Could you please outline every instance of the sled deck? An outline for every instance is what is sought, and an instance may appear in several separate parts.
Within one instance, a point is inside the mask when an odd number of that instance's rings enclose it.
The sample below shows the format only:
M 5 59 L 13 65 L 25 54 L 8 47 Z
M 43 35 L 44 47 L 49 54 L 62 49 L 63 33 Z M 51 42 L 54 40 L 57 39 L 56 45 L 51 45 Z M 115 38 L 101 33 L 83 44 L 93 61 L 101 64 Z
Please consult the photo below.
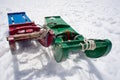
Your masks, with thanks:
M 53 34 L 51 30 L 43 29 L 45 28 L 39 28 L 41 27 L 37 25 L 29 19 L 25 12 L 18 12 L 14 13 L 8 13 L 9 29 L 9 37 L 8 35 L 7 39 L 9 42 L 11 50 L 15 50 L 16 46 L 15 47 L 15 42 L 20 41 L 31 39 L 35 39 L 36 40 L 41 44 L 46 47 L 48 47 L 51 43 L 53 38 Z
M 102 40 L 100 39 L 86 39 L 81 35 L 77 33 L 73 28 L 72 30 L 72 27 L 65 22 L 60 16 L 52 16 L 48 17 L 45 17 L 45 20 L 48 28 L 52 30 L 55 36 L 54 40 L 52 46 L 53 44 L 53 50 L 55 50 L 54 55 L 56 61 L 59 62 L 63 61 L 67 59 L 69 55 L 69 52 L 74 51 L 81 50 L 85 53 L 87 57 L 94 58 L 98 58 L 104 56 L 105 56 L 110 52 L 112 45 L 111 41 L 107 39 Z

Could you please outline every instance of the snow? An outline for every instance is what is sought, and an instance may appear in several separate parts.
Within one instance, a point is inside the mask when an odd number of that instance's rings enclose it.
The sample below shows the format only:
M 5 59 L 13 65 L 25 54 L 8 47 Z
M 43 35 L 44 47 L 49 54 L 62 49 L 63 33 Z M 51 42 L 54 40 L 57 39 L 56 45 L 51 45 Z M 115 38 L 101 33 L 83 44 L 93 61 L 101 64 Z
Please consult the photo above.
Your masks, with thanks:
M 119 80 L 120 78 L 120 60 L 119 62 L 120 56 L 120 30 L 119 25 L 120 27 L 120 1 L 118 0 L 28 0 L 0 0 L 0 80 Z M 18 47 L 20 47 L 17 52 L 18 54 L 13 56 L 11 53 L 8 42 L 7 43 L 6 38 L 8 35 L 8 22 L 7 13 L 14 12 L 23 12 L 21 11 L 25 11 L 31 20 L 35 22 L 36 24 L 40 24 L 43 25 L 44 23 L 44 17 L 47 16 L 59 15 L 78 32 L 83 35 L 87 38 L 93 38 L 102 39 L 106 38 L 111 40 L 113 45 L 112 48 L 111 52 L 107 56 L 97 59 L 90 59 L 85 56 L 82 52 L 78 52 L 78 54 L 72 55 L 64 62 L 60 63 L 56 63 L 53 57 L 53 53 L 52 52 L 51 47 L 47 48 L 42 47 L 42 46 L 34 41 L 20 43 Z

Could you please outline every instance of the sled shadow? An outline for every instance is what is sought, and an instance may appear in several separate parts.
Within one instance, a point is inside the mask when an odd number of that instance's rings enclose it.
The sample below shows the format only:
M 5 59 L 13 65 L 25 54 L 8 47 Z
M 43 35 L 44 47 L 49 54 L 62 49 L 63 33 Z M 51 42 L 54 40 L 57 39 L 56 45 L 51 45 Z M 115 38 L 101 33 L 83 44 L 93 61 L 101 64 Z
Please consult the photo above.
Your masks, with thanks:
M 21 54 L 25 52 L 30 53 L 36 53 L 39 48 L 40 43 L 35 42 L 37 41 L 31 40 L 25 40 L 23 41 L 19 41 L 15 43 L 16 47 L 13 51 L 12 49 L 11 51 L 13 55 Z M 35 50 L 34 51 L 34 49 L 35 49 Z
M 43 77 L 43 76 L 48 78 L 51 77 L 55 77 L 55 76 L 59 78 L 61 80 L 66 80 L 66 77 L 71 77 L 75 75 L 73 74 L 79 73 L 79 75 L 83 75 L 84 78 L 82 79 L 86 78 L 86 74 L 82 73 L 84 72 L 89 74 L 90 75 L 95 75 L 98 79 L 99 80 L 103 80 L 101 73 L 99 71 L 89 59 L 84 56 L 86 55 L 81 55 L 77 57 L 77 58 L 72 61 L 76 64 L 82 60 L 86 61 L 88 65 L 86 65 L 89 69 L 87 70 L 83 69 L 85 68 L 79 65 L 76 65 L 74 66 L 70 69 L 69 70 L 64 68 L 61 64 L 62 63 L 58 63 L 54 60 L 53 56 L 52 56 L 48 54 L 52 54 L 52 51 L 51 53 L 46 51 L 46 49 L 39 44 L 37 43 L 38 44 L 33 44 L 31 41 L 27 46 L 26 43 L 27 45 L 26 41 L 25 44 L 20 44 L 21 48 L 24 51 L 22 52 L 23 54 L 25 50 L 27 53 L 27 50 L 29 54 L 35 54 L 36 52 L 40 52 L 40 54 L 32 58 L 33 60 L 36 59 L 40 62 L 42 67 L 40 68 L 33 68 L 35 67 L 31 68 L 27 69 L 27 68 L 23 70 L 20 70 L 19 67 L 21 65 L 27 64 L 27 62 L 25 63 L 19 63 L 19 59 L 18 61 L 16 57 L 15 56 L 14 65 L 15 73 L 18 73 L 15 76 L 15 80 L 19 80 L 23 79 L 28 80 L 33 80 Z M 44 54 L 44 58 L 48 59 L 47 60 L 47 64 L 44 65 L 45 62 L 44 61 L 42 57 Z M 51 51 L 53 49 L 48 48 L 49 50 L 47 51 Z M 18 52 L 20 53 L 21 52 L 20 48 Z M 84 53 L 80 52 L 78 53 L 82 54 Z M 91 78 L 87 79 L 89 80 Z M 23 49 L 28 49 L 26 50 Z M 31 51 L 28 51 L 29 50 Z
M 14 66 L 15 80 L 22 80 L 20 79 L 29 80 L 33 80 L 34 77 L 38 78 L 42 77 L 43 74 L 46 78 L 47 77 L 57 76 L 62 80 L 66 80 L 65 77 L 67 76 L 71 76 L 75 74 L 73 72 L 72 74 L 69 70 L 65 70 L 61 65 L 61 64 L 56 62 L 52 56 L 48 54 L 48 53 L 45 49 L 45 48 L 39 45 L 37 48 L 31 50 L 35 50 L 35 51 L 39 49 L 40 50 L 40 54 L 35 57 L 31 58 L 34 59 L 36 58 L 41 63 L 42 67 L 39 69 L 32 67 L 34 68 L 28 68 L 27 70 L 27 68 L 23 70 L 20 70 L 20 65 L 28 64 L 26 63 L 28 62 L 22 63 L 20 63 L 19 59 L 17 57 L 18 55 L 22 55 L 20 54 L 14 55 L 13 58 Z M 26 46 L 23 47 L 24 44 L 20 45 L 22 50 L 23 50 L 22 52 L 21 52 L 20 48 L 18 52 L 21 53 L 25 53 L 24 52 L 23 48 L 24 49 L 25 48 L 28 46 L 24 47 Z M 44 65 L 44 61 L 42 57 L 42 55 L 46 55 L 44 56 L 47 60 L 47 64 Z M 27 50 L 31 49 L 32 48 L 27 48 Z M 32 52 L 28 54 L 33 54 Z M 48 51 L 50 51 L 49 49 Z
M 14 66 L 12 67 L 14 67 L 15 79 L 16 80 L 21 80 L 21 77 L 24 76 L 28 75 L 33 72 L 34 72 L 34 68 L 22 70 L 20 70 L 20 66 L 23 65 L 23 66 L 27 64 L 28 65 L 29 60 L 29 56 L 29 55 L 33 56 L 31 55 L 37 55 L 33 57 L 30 59 L 34 59 L 32 60 L 36 59 L 41 62 L 42 67 L 43 66 L 43 62 L 44 63 L 41 58 L 44 54 L 47 60 L 48 58 L 49 60 L 49 57 L 44 47 L 41 46 L 39 42 L 30 40 L 26 40 L 28 41 L 21 41 L 17 43 L 17 47 L 18 47 L 14 53 L 13 58 L 13 62 Z M 26 60 L 21 62 L 21 61 L 25 56 L 28 56 L 28 57 L 26 57 Z M 21 58 L 18 58 L 19 55 Z
M 78 56 L 75 60 L 76 62 L 82 60 L 87 62 L 88 65 L 87 65 L 89 69 L 84 71 L 88 72 L 90 75 L 95 75 L 96 76 L 98 80 L 104 80 L 100 72 L 93 63 L 88 57 L 86 57 L 85 53 L 84 53 L 80 51 L 79 54 L 80 52 L 80 56 Z M 85 68 L 77 67 L 73 67 L 76 68 L 83 70 Z M 76 60 L 77 60 L 78 61 L 76 61 Z

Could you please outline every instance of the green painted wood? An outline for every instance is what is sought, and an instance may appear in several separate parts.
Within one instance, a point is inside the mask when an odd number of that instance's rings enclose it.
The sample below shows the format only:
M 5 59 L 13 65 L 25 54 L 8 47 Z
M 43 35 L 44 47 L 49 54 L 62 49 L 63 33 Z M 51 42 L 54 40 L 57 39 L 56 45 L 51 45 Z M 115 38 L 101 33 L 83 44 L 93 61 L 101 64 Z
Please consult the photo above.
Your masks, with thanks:
M 54 32 L 55 36 L 53 43 L 53 49 L 55 50 L 54 55 L 56 61 L 59 62 L 63 61 L 67 59 L 69 55 L 69 52 L 74 51 L 83 50 L 83 51 L 86 55 L 87 57 L 94 58 L 98 58 L 106 55 L 110 52 L 112 45 L 111 41 L 107 39 L 104 40 L 90 39 L 86 42 L 85 43 L 85 38 L 81 35 L 79 34 L 69 25 L 59 16 L 52 16 L 48 17 L 45 17 L 45 20 L 48 28 L 52 30 Z M 90 40 L 94 41 L 94 45 L 96 46 L 95 49 L 88 49 L 91 47 L 91 43 L 88 41 Z M 84 49 L 83 47 L 84 45 Z

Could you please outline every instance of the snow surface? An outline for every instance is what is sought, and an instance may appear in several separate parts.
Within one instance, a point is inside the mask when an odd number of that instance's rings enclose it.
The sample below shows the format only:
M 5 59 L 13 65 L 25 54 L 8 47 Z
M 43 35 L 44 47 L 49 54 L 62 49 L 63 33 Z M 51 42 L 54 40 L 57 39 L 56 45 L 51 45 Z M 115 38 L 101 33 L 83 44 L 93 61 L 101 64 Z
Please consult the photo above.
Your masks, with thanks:
M 120 80 L 120 49 L 120 0 L 0 0 L 0 80 Z M 35 21 L 36 24 L 40 24 L 43 25 L 44 23 L 44 17 L 47 16 L 59 15 L 78 32 L 83 35 L 87 38 L 97 38 L 102 39 L 106 38 L 111 40 L 113 45 L 111 52 L 107 56 L 97 59 L 90 59 L 86 57 L 81 52 L 77 52 L 80 53 L 75 55 L 70 55 L 69 59 L 68 59 L 64 62 L 60 63 L 56 63 L 52 55 L 53 55 L 52 52 L 51 47 L 47 48 L 42 47 L 42 46 L 34 41 L 26 42 L 19 44 L 20 49 L 18 51 L 19 55 L 12 56 L 9 46 L 8 41 L 7 43 L 6 38 L 8 35 L 8 22 L 7 13 L 12 12 L 22 12 L 20 11 L 25 11 L 30 18 L 31 20 Z

